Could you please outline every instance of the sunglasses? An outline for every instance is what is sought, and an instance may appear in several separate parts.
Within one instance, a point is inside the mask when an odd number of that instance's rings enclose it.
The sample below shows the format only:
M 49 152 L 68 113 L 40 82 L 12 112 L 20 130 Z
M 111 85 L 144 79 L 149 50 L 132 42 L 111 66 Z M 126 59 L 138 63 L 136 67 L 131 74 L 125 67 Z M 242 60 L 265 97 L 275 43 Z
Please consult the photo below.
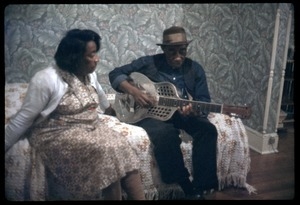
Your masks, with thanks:
M 187 46 L 179 46 L 181 47 L 175 46 L 164 46 L 163 49 L 164 52 L 168 55 L 174 56 L 178 54 L 177 53 L 184 56 L 187 54 Z

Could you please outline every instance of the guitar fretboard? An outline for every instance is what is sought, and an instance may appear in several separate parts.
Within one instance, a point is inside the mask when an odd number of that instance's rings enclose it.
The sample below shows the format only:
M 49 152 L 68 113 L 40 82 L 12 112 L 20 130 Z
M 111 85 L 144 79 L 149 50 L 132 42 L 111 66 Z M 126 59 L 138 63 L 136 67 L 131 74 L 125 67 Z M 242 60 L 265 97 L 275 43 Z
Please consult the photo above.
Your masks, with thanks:
M 222 113 L 222 109 L 223 105 L 222 104 L 208 103 L 207 102 L 191 101 L 182 99 L 167 97 L 159 97 L 158 105 L 172 107 L 181 107 L 189 104 L 190 103 L 192 104 L 193 110 L 199 113 L 203 112 L 207 113 L 211 112 L 218 113 Z

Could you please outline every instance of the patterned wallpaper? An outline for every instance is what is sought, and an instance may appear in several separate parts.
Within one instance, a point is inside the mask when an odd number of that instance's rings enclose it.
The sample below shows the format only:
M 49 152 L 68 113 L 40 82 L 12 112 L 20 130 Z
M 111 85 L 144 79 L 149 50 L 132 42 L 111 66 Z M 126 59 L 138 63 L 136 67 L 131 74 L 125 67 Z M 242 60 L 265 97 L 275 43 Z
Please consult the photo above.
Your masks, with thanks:
M 26 4 L 8 5 L 5 9 L 5 16 L 4 20 L 5 32 L 5 83 L 22 82 L 28 82 L 35 73 L 53 63 L 53 58 L 57 45 L 66 31 L 73 28 L 86 28 L 91 29 L 99 33 L 103 39 L 100 54 L 100 62 L 97 69 L 99 79 L 106 93 L 114 93 L 108 81 L 108 72 L 115 67 L 128 63 L 141 56 L 160 53 L 161 49 L 156 44 L 162 42 L 162 31 L 166 28 L 176 24 L 185 27 L 189 38 L 193 40 L 188 49 L 188 56 L 202 64 L 207 74 L 210 93 L 214 102 L 235 105 L 249 104 L 252 108 L 252 115 L 250 119 L 243 121 L 246 125 L 258 131 L 262 131 L 263 122 L 270 68 L 276 13 L 277 9 L 281 9 L 280 18 L 280 25 L 272 91 L 271 103 L 268 125 L 268 132 L 274 132 L 275 128 L 281 73 L 285 43 L 288 12 L 293 9 L 292 4 L 278 4 L 264 3 L 262 4 L 40 4 Z M 290 47 L 294 47 L 293 33 L 292 31 Z

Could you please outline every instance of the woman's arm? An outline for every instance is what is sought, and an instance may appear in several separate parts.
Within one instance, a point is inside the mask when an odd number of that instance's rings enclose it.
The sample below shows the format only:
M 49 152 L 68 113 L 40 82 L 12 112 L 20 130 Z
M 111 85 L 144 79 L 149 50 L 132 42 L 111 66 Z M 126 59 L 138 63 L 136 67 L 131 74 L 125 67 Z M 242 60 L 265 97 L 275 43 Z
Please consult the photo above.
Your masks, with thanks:
M 35 120 L 48 103 L 51 95 L 51 86 L 49 86 L 49 77 L 37 73 L 32 79 L 29 84 L 25 99 L 20 110 L 16 114 L 16 115 L 11 118 L 9 123 L 5 128 L 5 151 L 7 151 L 13 144 L 19 140 L 19 139 L 28 129 L 33 124 Z
M 96 89 L 98 94 L 100 105 L 101 110 L 104 111 L 110 107 L 110 105 L 109 101 L 108 101 L 105 93 L 102 88 L 102 87 L 97 78 L 97 76 L 96 72 L 92 72 L 90 76 L 91 76 L 91 81 L 92 87 L 93 85 Z

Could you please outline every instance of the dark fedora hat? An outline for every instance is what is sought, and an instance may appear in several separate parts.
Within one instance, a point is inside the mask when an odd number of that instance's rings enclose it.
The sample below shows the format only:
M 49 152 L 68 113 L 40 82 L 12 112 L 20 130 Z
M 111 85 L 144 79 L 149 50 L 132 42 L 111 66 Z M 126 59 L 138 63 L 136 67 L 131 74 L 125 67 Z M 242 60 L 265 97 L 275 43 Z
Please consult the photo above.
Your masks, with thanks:
M 163 35 L 163 41 L 160 45 L 159 43 L 155 45 L 162 46 L 181 45 L 185 45 L 190 43 L 193 40 L 187 41 L 185 29 L 181 27 L 177 26 L 173 26 L 169 28 L 164 30 Z

